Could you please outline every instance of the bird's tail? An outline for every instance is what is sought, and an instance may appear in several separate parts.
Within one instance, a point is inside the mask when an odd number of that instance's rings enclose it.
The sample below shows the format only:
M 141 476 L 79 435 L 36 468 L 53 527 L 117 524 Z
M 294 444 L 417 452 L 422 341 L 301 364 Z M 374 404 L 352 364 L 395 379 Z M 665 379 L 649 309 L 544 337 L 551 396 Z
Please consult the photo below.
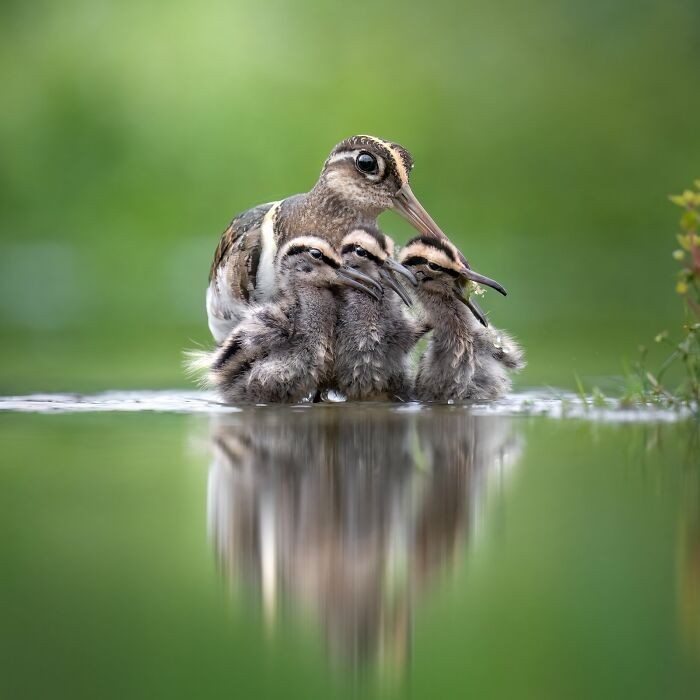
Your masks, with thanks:
M 207 350 L 194 349 L 184 351 L 184 360 L 183 362 L 186 374 L 196 382 L 200 387 L 208 387 L 212 386 L 209 374 L 215 353 L 216 352 Z

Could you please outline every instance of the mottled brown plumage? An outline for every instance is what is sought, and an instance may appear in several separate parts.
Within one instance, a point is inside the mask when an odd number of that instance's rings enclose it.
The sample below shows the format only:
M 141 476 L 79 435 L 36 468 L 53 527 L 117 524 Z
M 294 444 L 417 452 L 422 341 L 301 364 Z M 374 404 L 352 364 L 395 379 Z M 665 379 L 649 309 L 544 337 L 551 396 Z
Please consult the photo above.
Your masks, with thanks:
M 215 251 L 209 275 L 209 281 L 211 282 L 218 268 L 231 252 L 235 250 L 243 253 L 243 258 L 247 263 L 246 267 L 252 269 L 253 274 L 248 273 L 254 282 L 254 275 L 259 259 L 259 237 L 254 236 L 255 232 L 259 233 L 260 225 L 264 216 L 274 204 L 269 203 L 255 207 L 244 212 L 235 217 L 223 233 Z M 252 251 L 258 251 L 254 262 Z M 241 285 L 241 289 L 247 289 L 247 285 Z

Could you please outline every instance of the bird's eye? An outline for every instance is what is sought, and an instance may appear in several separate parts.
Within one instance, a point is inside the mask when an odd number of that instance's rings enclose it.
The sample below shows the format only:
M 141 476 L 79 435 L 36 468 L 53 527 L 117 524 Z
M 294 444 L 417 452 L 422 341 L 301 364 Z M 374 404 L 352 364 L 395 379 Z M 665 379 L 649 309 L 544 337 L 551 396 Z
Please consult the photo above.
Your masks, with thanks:
M 433 262 L 429 262 L 428 265 L 428 266 L 431 270 L 436 271 L 440 270 L 440 266 Z
M 354 251 L 358 256 L 362 257 L 366 257 L 367 255 L 367 251 L 363 248 L 360 246 L 356 246 Z
M 370 152 L 363 151 L 356 157 L 356 166 L 361 173 L 368 174 L 376 174 L 378 171 L 378 163 L 376 157 L 369 153 Z
M 310 249 L 310 253 L 313 258 L 318 259 L 322 259 L 323 255 L 321 251 L 317 249 Z

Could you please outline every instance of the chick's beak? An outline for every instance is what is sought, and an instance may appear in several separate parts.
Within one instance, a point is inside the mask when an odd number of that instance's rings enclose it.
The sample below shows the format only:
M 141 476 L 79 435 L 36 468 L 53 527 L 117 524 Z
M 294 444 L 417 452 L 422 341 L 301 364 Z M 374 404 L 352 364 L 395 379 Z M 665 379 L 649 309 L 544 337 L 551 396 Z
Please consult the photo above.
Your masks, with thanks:
M 456 298 L 470 310 L 480 324 L 488 328 L 488 321 L 483 311 L 473 299 L 466 295 L 466 288 L 464 284 L 460 284 L 458 280 L 454 287 L 454 293 Z
M 468 287 L 468 283 L 465 279 L 461 278 L 457 278 L 454 282 L 453 288 L 453 292 L 456 298 L 461 302 L 466 305 L 468 304 L 469 300 Z
M 382 298 L 380 296 L 382 289 L 382 285 L 370 277 L 359 271 L 348 267 L 338 269 L 337 274 L 340 284 L 350 287 L 359 291 L 362 291 L 368 294 L 378 301 Z
M 391 271 L 399 274 L 403 276 L 415 287 L 418 283 L 416 278 L 412 271 L 388 256 L 388 258 L 384 261 L 383 266 Z
M 470 310 L 475 317 L 479 322 L 479 323 L 485 327 L 488 327 L 488 320 L 485 315 L 483 311 L 478 304 L 471 299 L 467 300 L 463 298 L 462 300 Z
M 380 268 L 380 275 L 386 286 L 397 294 L 407 306 L 411 306 L 412 302 L 411 298 L 407 292 L 403 287 L 393 276 L 389 271 L 384 268 Z
M 462 278 L 485 285 L 494 289 L 506 297 L 507 292 L 501 284 L 494 280 L 478 273 L 467 267 L 463 267 L 460 274 Z

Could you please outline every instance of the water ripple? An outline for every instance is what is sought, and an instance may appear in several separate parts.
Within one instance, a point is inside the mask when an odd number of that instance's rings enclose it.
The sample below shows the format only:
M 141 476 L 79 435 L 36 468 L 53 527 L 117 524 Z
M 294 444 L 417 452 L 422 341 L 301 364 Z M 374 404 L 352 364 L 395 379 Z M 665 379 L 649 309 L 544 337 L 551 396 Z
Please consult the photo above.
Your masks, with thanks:
M 133 412 L 200 413 L 211 414 L 240 412 L 243 407 L 222 404 L 212 392 L 201 391 L 169 390 L 147 391 L 111 391 L 95 394 L 39 394 L 0 397 L 0 411 L 44 413 L 111 412 Z M 530 390 L 511 394 L 500 400 L 489 403 L 447 403 L 475 415 L 488 415 L 508 417 L 525 416 L 542 416 L 552 418 L 576 418 L 607 422 L 673 422 L 689 419 L 692 415 L 691 410 L 667 409 L 649 405 L 624 408 L 616 399 L 605 399 L 604 404 L 597 406 L 575 394 L 550 390 Z M 414 412 L 425 411 L 442 404 L 424 404 L 412 402 L 403 404 L 364 404 L 400 412 Z M 309 404 L 285 408 L 290 410 L 309 409 L 336 410 L 340 401 L 313 405 Z

